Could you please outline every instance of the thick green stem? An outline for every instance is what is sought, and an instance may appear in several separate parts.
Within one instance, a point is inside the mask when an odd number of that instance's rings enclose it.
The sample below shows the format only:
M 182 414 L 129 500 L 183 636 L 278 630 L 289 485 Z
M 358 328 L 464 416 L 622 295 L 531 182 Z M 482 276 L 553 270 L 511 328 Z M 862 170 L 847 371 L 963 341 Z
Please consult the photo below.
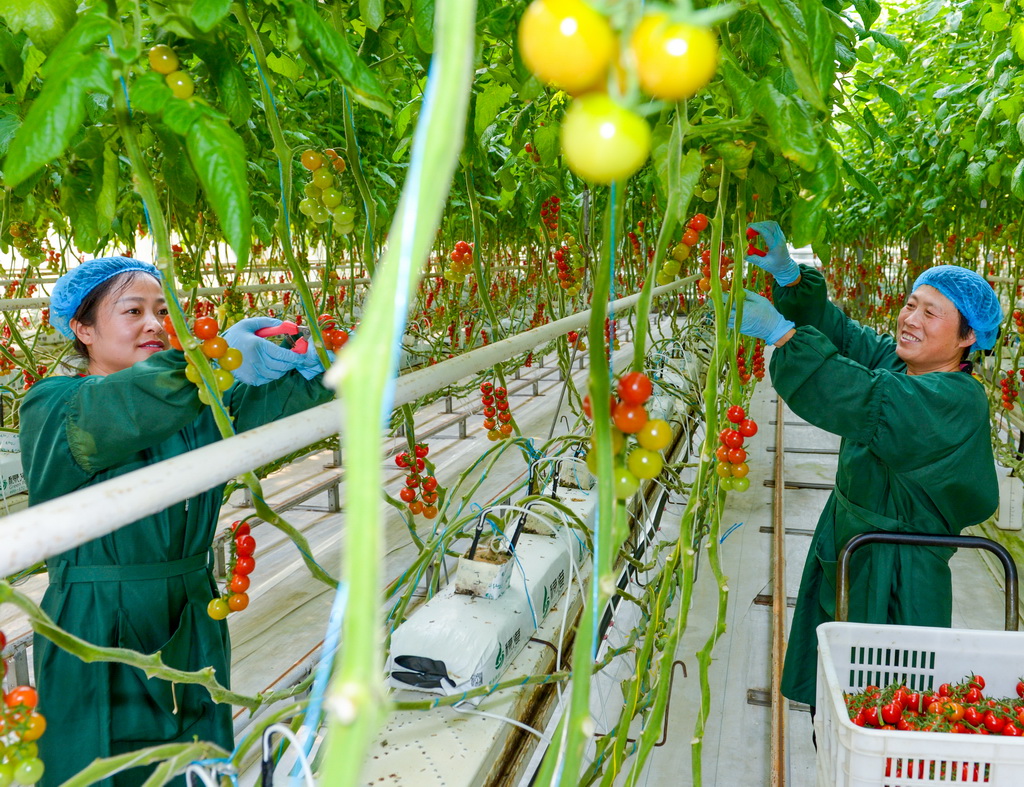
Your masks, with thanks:
M 474 0 L 441 0 L 435 8 L 435 48 L 427 92 L 412 151 L 410 167 L 387 246 L 367 302 L 361 329 L 342 355 L 336 373 L 345 404 L 345 453 L 365 459 L 348 467 L 347 535 L 344 574 L 349 584 L 350 600 L 343 631 L 345 647 L 325 704 L 329 720 L 329 737 L 323 775 L 326 784 L 346 786 L 357 783 L 366 754 L 386 709 L 387 700 L 381 672 L 382 653 L 379 620 L 382 516 L 381 489 L 382 424 L 390 414 L 390 391 L 396 372 L 392 357 L 379 350 L 398 346 L 405 307 L 413 296 L 440 222 L 460 152 L 451 140 L 462 139 L 472 76 L 476 12 Z

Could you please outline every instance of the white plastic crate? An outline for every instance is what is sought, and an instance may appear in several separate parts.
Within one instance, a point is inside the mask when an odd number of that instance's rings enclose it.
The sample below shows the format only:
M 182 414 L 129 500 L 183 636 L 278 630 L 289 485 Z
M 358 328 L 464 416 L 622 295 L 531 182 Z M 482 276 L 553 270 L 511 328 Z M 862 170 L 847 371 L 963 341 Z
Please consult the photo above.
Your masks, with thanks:
M 1024 783 L 1024 738 L 963 734 L 882 730 L 858 727 L 850 721 L 842 692 L 858 692 L 868 685 L 885 686 L 900 680 L 914 690 L 935 691 L 943 682 L 957 682 L 973 672 L 986 679 L 985 697 L 1016 697 L 1016 683 L 1024 672 L 1024 633 L 832 622 L 818 626 L 818 668 L 815 728 L 817 743 L 817 784 L 821 787 L 914 787 L 918 785 L 983 784 L 992 787 L 1021 787 Z

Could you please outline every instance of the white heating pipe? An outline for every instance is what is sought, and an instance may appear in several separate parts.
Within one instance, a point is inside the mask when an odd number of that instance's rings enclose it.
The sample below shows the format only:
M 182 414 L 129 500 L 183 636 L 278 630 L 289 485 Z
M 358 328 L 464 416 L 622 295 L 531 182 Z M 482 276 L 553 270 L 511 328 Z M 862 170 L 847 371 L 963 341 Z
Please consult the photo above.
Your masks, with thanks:
M 0 519 L 0 577 L 10 575 L 44 559 L 76 547 L 207 490 L 237 476 L 339 432 L 342 421 L 336 408 L 344 403 L 336 400 L 198 449 L 63 496 Z M 444 362 L 403 375 L 396 380 L 394 407 L 399 407 L 518 354 L 551 341 L 569 331 L 587 326 L 591 310 L 587 310 L 480 348 Z M 636 294 L 614 301 L 609 308 L 619 314 L 634 307 L 640 296 Z M 667 294 L 699 277 L 693 276 L 654 289 L 654 296 Z
M 36 297 L 32 298 L 22 298 L 0 299 L 0 312 L 19 311 L 25 309 L 36 309 L 48 306 L 50 301 L 50 297 Z M 298 287 L 293 281 L 283 283 L 275 283 L 240 285 L 231 288 L 236 292 L 243 293 L 251 293 L 285 291 L 293 291 Z M 224 293 L 225 287 L 203 287 L 195 289 L 195 296 L 220 295 Z M 340 284 L 367 285 L 373 281 L 369 278 L 358 278 L 342 277 L 334 281 Z M 491 273 L 526 269 L 519 266 L 491 268 Z M 320 279 L 314 279 L 309 282 L 311 290 L 320 290 Z M 178 290 L 179 297 L 189 297 L 194 293 L 190 290 Z M 56 279 L 42 283 L 50 284 L 55 283 Z M 0 286 L 11 282 L 0 281 Z M 43 280 L 28 280 L 36 283 Z

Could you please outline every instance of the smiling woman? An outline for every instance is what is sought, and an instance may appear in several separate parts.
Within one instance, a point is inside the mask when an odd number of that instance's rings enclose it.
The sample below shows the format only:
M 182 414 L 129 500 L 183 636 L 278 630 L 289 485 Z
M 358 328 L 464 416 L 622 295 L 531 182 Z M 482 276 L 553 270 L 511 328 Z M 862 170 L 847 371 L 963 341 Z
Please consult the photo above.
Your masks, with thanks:
M 33 386 L 22 402 L 21 441 L 31 506 L 220 440 L 211 410 L 200 403 L 197 387 L 187 378 L 184 352 L 169 349 L 162 322 L 166 307 L 156 267 L 124 256 L 87 261 L 60 278 L 51 299 L 52 322 L 86 358 L 86 374 L 48 377 Z M 220 486 L 46 561 L 49 584 L 41 606 L 61 627 L 97 645 L 128 648 L 145 653 L 160 651 L 166 665 L 185 670 L 212 667 L 220 684 L 230 686 L 227 624 L 211 619 L 205 610 L 217 593 L 209 558 L 224 486 Z M 43 785 L 62 783 L 94 760 L 147 746 L 199 738 L 233 749 L 230 707 L 214 703 L 206 690 L 147 678 L 140 670 L 120 664 L 84 663 L 39 636 L 33 649 L 41 705 L 62 710 L 48 716 L 50 730 L 38 743 L 47 768 Z M 223 395 L 238 431 L 247 430 L 331 399 L 332 394 L 321 385 L 322 367 L 311 369 L 309 359 L 256 336 L 254 331 L 280 322 L 263 318 L 240 321 L 227 332 L 244 348 L 247 383 L 236 382 Z M 150 769 L 137 768 L 112 781 L 118 786 L 144 783 Z
M 774 305 L 750 292 L 744 303 L 741 330 L 776 345 L 770 364 L 772 381 L 780 396 L 795 413 L 812 424 L 842 437 L 834 490 L 818 521 L 804 568 L 786 656 L 781 693 L 793 700 L 815 705 L 816 697 L 816 627 L 835 616 L 837 554 L 857 534 L 880 531 L 951 536 L 988 518 L 997 507 L 998 490 L 989 431 L 989 408 L 983 385 L 960 369 L 965 350 L 991 349 L 1003 316 L 1001 307 L 990 285 L 976 272 L 955 266 L 934 266 L 919 277 L 898 319 L 897 338 L 878 334 L 847 317 L 829 299 L 822 273 L 793 261 L 780 228 L 772 221 L 752 226 L 768 242 L 768 253 L 744 258 L 774 275 Z M 851 561 L 850 621 L 949 627 L 951 618 L 950 549 L 874 545 L 857 553 Z

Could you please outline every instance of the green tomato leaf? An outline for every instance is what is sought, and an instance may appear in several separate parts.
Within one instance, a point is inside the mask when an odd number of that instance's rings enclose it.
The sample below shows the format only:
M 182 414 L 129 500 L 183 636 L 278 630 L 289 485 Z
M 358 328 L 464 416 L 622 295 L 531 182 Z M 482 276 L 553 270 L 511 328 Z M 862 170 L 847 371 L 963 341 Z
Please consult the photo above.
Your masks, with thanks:
M 416 41 L 424 53 L 433 53 L 433 36 L 435 0 L 413 0 L 412 9 L 412 27 Z
M 763 78 L 756 86 L 753 94 L 757 112 L 764 118 L 772 132 L 775 144 L 782 153 L 784 157 L 794 162 L 803 169 L 809 171 L 814 169 L 819 151 L 819 144 L 814 124 L 803 105 L 798 98 L 785 96 L 775 89 L 769 80 Z
M 370 108 L 390 116 L 391 107 L 377 78 L 358 56 L 344 36 L 321 19 L 316 7 L 308 5 L 304 0 L 284 0 L 284 6 L 289 10 L 302 37 L 302 44 L 312 57 L 347 87 L 356 100 Z
M 86 103 L 90 93 L 98 92 L 110 95 L 112 88 L 112 71 L 109 59 L 104 53 L 98 51 L 85 56 L 79 56 L 52 74 L 29 109 L 22 127 L 11 143 L 4 165 L 4 184 L 12 188 L 23 181 L 40 168 L 62 154 L 76 132 L 80 131 L 86 116 Z
M 842 167 L 849 180 L 853 183 L 861 190 L 878 200 L 882 200 L 883 196 L 877 186 L 848 161 L 844 158 L 842 161 Z
M 60 207 L 67 217 L 72 228 L 76 245 L 87 252 L 91 252 L 97 247 L 99 240 L 97 225 L 95 203 L 95 195 L 91 193 L 94 180 L 93 173 L 91 169 L 73 173 L 66 173 L 61 182 L 60 193 Z
M 11 84 L 16 84 L 22 79 L 24 67 L 21 57 L 21 48 L 15 40 L 13 35 L 5 28 L 0 28 L 0 66 Z
M 161 170 L 168 191 L 174 199 L 190 207 L 196 203 L 198 185 L 195 175 L 188 161 L 178 136 L 163 126 L 156 126 L 155 131 L 160 141 L 160 148 L 162 153 Z
M 230 60 L 219 72 L 216 79 L 217 90 L 224 110 L 233 125 L 239 126 L 245 124 L 251 116 L 252 110 L 252 98 L 243 72 L 239 66 Z
M 0 157 L 6 154 L 10 143 L 21 126 L 21 119 L 18 113 L 18 107 L 14 97 L 7 95 L 0 95 Z
M 193 125 L 204 114 L 202 109 L 195 102 L 188 100 L 174 99 L 166 103 L 162 116 L 162 120 L 169 128 L 180 136 L 185 137 Z
M 1005 30 L 1011 20 L 1010 14 L 1005 11 L 1000 9 L 991 11 L 983 16 L 981 20 L 982 27 L 987 31 L 992 32 L 1000 32 Z
M 719 72 L 722 77 L 726 88 L 731 95 L 738 115 L 744 117 L 749 117 L 754 111 L 753 91 L 756 84 L 737 63 L 731 52 L 722 47 L 719 65 Z
M 909 59 L 909 51 L 905 43 L 892 35 L 874 30 L 868 31 L 868 33 L 876 42 L 894 52 L 900 59 L 903 63 L 907 63 Z
M 853 0 L 853 5 L 864 24 L 865 29 L 870 29 L 871 24 L 875 22 L 880 14 L 881 10 L 880 4 L 875 0 Z
M 742 51 L 760 68 L 765 68 L 779 53 L 779 38 L 762 15 L 751 11 L 743 11 L 740 18 L 740 38 L 742 42 Z
M 360 20 L 370 29 L 374 31 L 378 30 L 386 17 L 382 0 L 359 0 Z
M 875 90 L 879 96 L 893 111 L 897 122 L 901 122 L 907 117 L 907 108 L 902 95 L 893 88 L 886 84 L 878 81 L 874 86 Z
M 548 164 L 556 160 L 560 150 L 560 142 L 559 138 L 560 130 L 560 125 L 550 122 L 545 125 L 537 128 L 533 136 L 537 154 L 541 157 L 542 163 Z
M 813 172 L 803 174 L 801 178 L 801 193 L 809 196 L 797 200 L 792 211 L 791 221 L 793 235 L 792 244 L 797 247 L 818 243 L 823 239 L 828 206 L 833 198 L 840 190 L 840 177 L 834 154 L 829 144 L 823 144 Z
M 811 72 L 821 95 L 827 96 L 835 79 L 835 36 L 828 13 L 820 0 L 801 0 L 800 5 L 804 18 L 810 50 Z
M 24 31 L 33 44 L 45 53 L 50 53 L 75 23 L 77 2 L 73 0 L 5 0 L 0 6 L 0 13 L 13 33 Z
M 241 138 L 224 121 L 205 115 L 193 122 L 186 136 L 186 147 L 191 164 L 220 223 L 227 241 L 237 256 L 237 268 L 242 269 L 247 263 L 251 242 L 251 215 L 246 167 L 248 156 Z
M 1024 199 L 1024 158 L 1015 167 L 1011 176 L 1010 186 L 1012 194 L 1019 199 Z
M 194 0 L 191 4 L 191 17 L 197 28 L 204 32 L 209 32 L 227 15 L 230 7 L 231 0 Z
M 985 162 L 975 161 L 968 164 L 966 171 L 968 186 L 972 195 L 977 198 L 980 194 L 980 191 L 984 176 L 987 166 Z
M 133 109 L 152 115 L 160 116 L 169 101 L 173 100 L 173 94 L 166 84 L 162 75 L 152 71 L 145 71 L 130 82 L 130 99 Z
M 477 137 L 481 137 L 483 133 L 496 119 L 500 111 L 508 102 L 513 92 L 512 88 L 506 85 L 491 82 L 481 93 L 477 94 L 475 101 L 475 116 L 474 131 Z
M 828 111 L 820 88 L 807 58 L 810 47 L 806 30 L 797 17 L 797 8 L 790 3 L 779 0 L 759 0 L 760 7 L 780 39 L 783 59 L 791 72 L 796 84 L 806 100 L 815 108 L 823 112 Z
M 118 191 L 119 159 L 118 152 L 108 145 L 104 149 L 102 158 L 97 160 L 97 167 L 102 169 L 101 176 L 96 180 L 101 184 L 96 195 L 95 211 L 97 232 L 100 238 L 110 235 L 112 221 L 116 211 Z

